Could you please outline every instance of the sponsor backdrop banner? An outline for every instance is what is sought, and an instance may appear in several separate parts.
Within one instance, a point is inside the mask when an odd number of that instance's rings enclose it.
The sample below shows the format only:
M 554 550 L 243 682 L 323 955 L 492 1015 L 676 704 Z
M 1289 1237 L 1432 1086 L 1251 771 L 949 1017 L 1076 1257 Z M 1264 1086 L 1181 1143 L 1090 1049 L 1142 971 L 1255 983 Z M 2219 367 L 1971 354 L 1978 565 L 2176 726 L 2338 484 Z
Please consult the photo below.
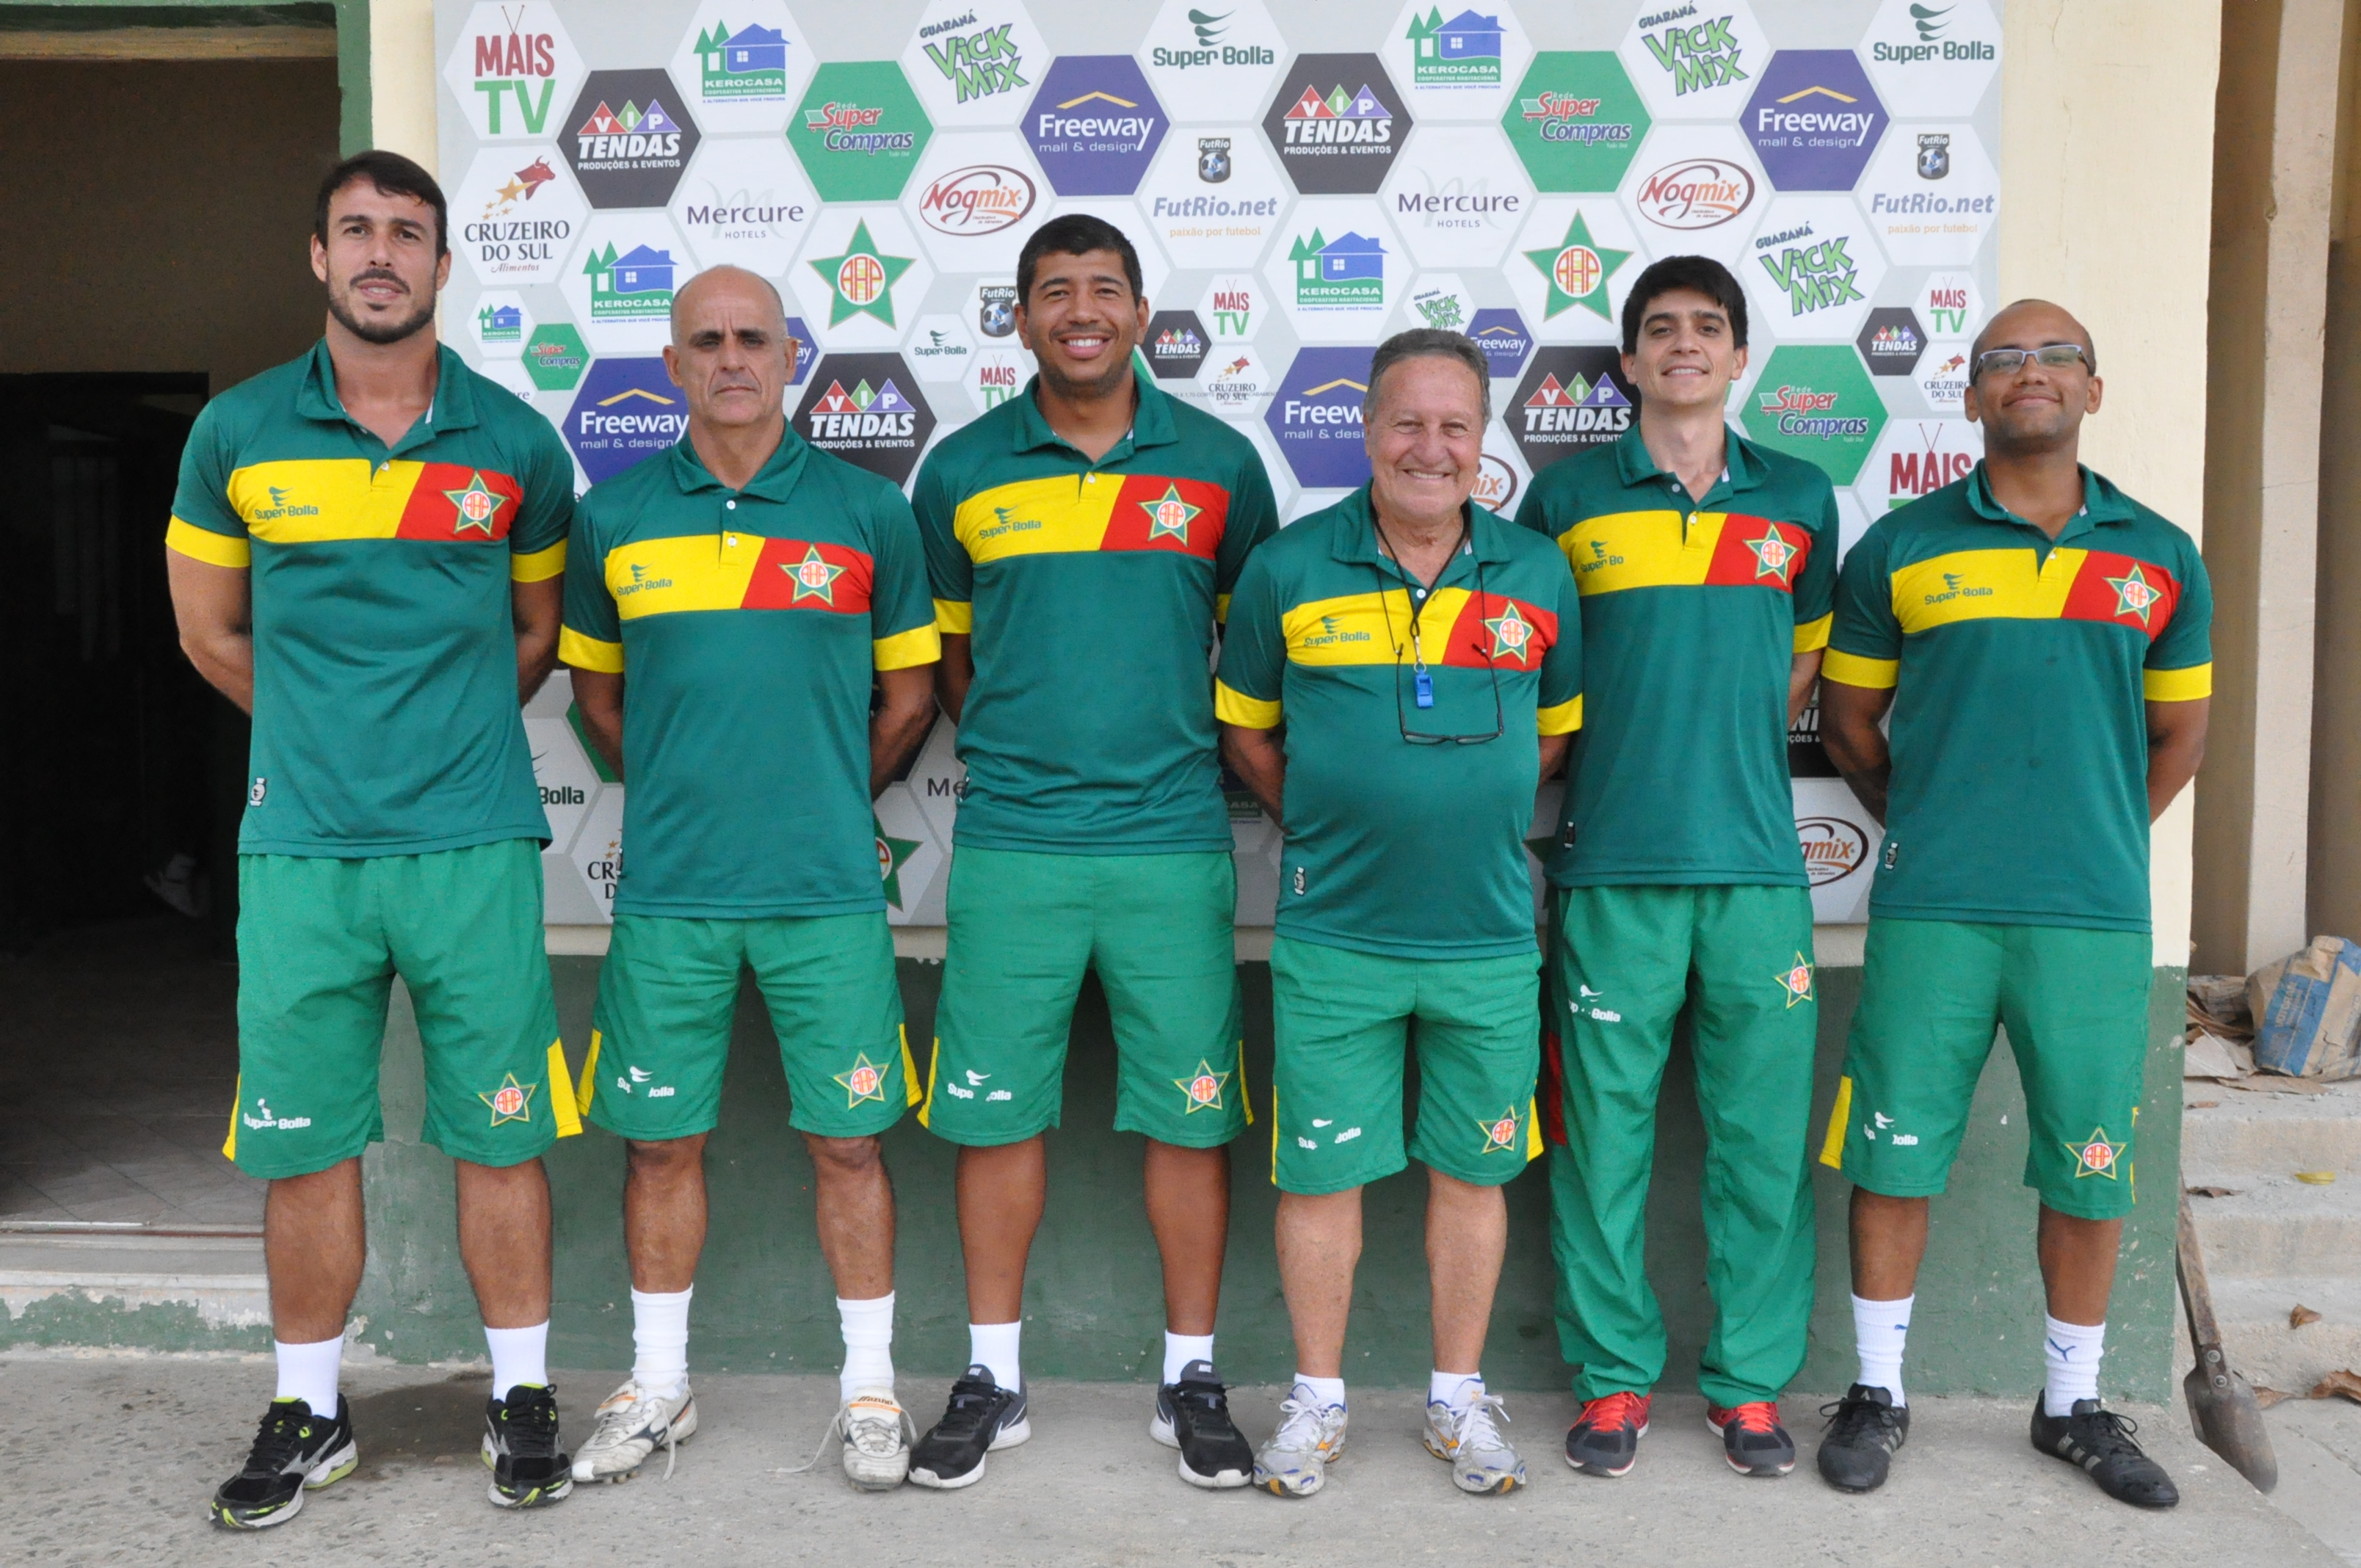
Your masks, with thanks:
M 1617 356 L 1617 317 L 1631 282 L 1653 258 L 1699 251 L 1730 264 L 1748 290 L 1752 355 L 1729 415 L 1751 438 L 1820 464 L 1838 487 L 1846 548 L 1876 515 L 1963 475 L 1981 449 L 1960 408 L 1969 338 L 1995 300 L 2000 27 L 1989 0 L 1728 0 L 1724 3 L 1340 6 L 1324 0 L 882 0 L 852 7 L 763 0 L 439 0 L 440 136 L 457 262 L 445 302 L 445 333 L 476 367 L 530 401 L 561 431 L 585 488 L 679 439 L 686 408 L 661 363 L 672 291 L 703 266 L 741 264 L 779 283 L 798 351 L 789 415 L 805 438 L 906 487 L 930 443 L 1022 390 L 1033 367 L 1014 333 L 1014 259 L 1026 234 L 1052 214 L 1088 210 L 1119 224 L 1140 248 L 1152 309 L 1142 372 L 1239 429 L 1262 453 L 1285 518 L 1305 516 L 1367 478 L 1358 408 L 1373 347 L 1392 331 L 1429 324 L 1469 332 L 1491 360 L 1495 408 L 1477 499 L 1512 514 L 1538 469 L 1629 429 L 1636 399 Z M 547 916 L 555 925 L 605 922 L 621 856 L 622 789 L 585 745 L 562 674 L 526 713 L 551 828 Z M 895 924 L 939 925 L 961 773 L 944 721 L 875 806 L 878 866 Z M 1822 922 L 1861 921 L 1881 836 L 1826 761 L 1811 712 L 1790 736 L 1797 828 Z M 1277 892 L 1277 829 L 1234 790 L 1242 924 L 1268 924 Z M 1545 841 L 1558 793 L 1544 787 L 1532 838 Z

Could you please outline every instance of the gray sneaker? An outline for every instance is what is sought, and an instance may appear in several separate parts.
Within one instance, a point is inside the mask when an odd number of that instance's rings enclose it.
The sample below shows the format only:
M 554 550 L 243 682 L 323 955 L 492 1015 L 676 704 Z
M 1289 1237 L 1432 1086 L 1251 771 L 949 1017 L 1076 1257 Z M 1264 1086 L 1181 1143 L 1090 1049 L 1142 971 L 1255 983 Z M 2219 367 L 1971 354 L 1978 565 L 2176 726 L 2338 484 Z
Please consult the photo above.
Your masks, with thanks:
M 1454 1485 L 1471 1494 L 1506 1493 L 1526 1484 L 1527 1476 L 1523 1462 L 1499 1431 L 1495 1420 L 1507 1420 L 1503 1399 L 1484 1392 L 1461 1408 L 1439 1401 L 1427 1405 L 1424 1442 L 1429 1452 L 1451 1464 Z
M 672 1475 L 677 1443 L 690 1438 L 697 1431 L 697 1418 L 692 1396 L 686 1382 L 677 1395 L 667 1399 L 629 1378 L 598 1408 L 594 1435 L 574 1457 L 572 1477 L 578 1482 L 619 1482 L 630 1479 L 658 1447 L 666 1452 L 665 1477 Z
M 1282 1420 L 1277 1432 L 1257 1455 L 1253 1482 L 1279 1497 L 1308 1497 L 1318 1491 L 1324 1483 L 1326 1466 L 1344 1453 L 1347 1421 L 1346 1407 L 1323 1404 L 1299 1384 L 1280 1407 Z

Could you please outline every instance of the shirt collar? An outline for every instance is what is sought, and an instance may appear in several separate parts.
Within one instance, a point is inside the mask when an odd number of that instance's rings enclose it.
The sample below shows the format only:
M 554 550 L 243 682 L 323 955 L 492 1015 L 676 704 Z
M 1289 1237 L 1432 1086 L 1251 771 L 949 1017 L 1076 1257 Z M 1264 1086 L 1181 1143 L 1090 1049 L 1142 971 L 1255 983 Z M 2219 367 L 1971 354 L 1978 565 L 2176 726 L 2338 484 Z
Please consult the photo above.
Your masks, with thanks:
M 1332 557 L 1344 562 L 1385 563 L 1377 544 L 1371 485 L 1366 483 L 1337 504 L 1345 519 L 1332 541 Z M 1469 534 L 1475 558 L 1486 565 L 1503 565 L 1512 558 L 1505 529 L 1510 525 L 1496 514 L 1469 501 L 1463 503 L 1462 513 L 1470 519 Z M 1452 568 L 1447 566 L 1443 576 L 1448 576 Z M 1455 555 L 1455 564 L 1465 555 Z
M 1749 489 L 1762 483 L 1768 472 L 1767 466 L 1735 429 L 1725 424 L 1725 472 L 1721 480 L 1733 491 Z M 1620 478 L 1626 487 L 1635 487 L 1666 477 L 1657 466 L 1643 442 L 1637 419 L 1614 444 Z
M 1135 367 L 1133 379 L 1137 393 L 1137 406 L 1130 432 L 1096 462 L 1100 465 L 1118 461 L 1141 448 L 1171 444 L 1178 439 L 1170 411 L 1170 400 Z M 1012 451 L 1020 454 L 1052 448 L 1082 455 L 1053 430 L 1040 410 L 1037 396 L 1040 378 L 1037 371 L 1019 398 L 1016 429 L 1012 438 Z
M 799 478 L 811 447 L 789 424 L 776 448 L 757 474 L 737 493 L 776 503 L 787 501 Z M 726 491 L 729 488 L 708 469 L 699 457 L 686 433 L 671 450 L 670 460 L 674 481 L 683 495 L 709 490 Z
M 390 451 L 397 452 L 425 444 L 438 434 L 473 427 L 479 422 L 468 369 L 462 359 L 447 345 L 437 344 L 437 388 L 427 410 Z M 306 419 L 346 424 L 357 430 L 365 430 L 346 411 L 336 392 L 333 360 L 324 336 L 314 344 L 296 400 L 297 413 Z
M 2084 501 L 2081 511 L 2066 524 L 2054 543 L 2063 543 L 2067 538 L 2105 523 L 2132 521 L 2136 516 L 2132 504 L 2112 483 L 2085 466 L 2077 465 L 2083 482 Z M 1987 521 L 2040 531 L 2026 520 L 2008 510 L 1992 494 L 1985 460 L 1979 459 L 1967 482 L 1966 497 L 1971 510 Z

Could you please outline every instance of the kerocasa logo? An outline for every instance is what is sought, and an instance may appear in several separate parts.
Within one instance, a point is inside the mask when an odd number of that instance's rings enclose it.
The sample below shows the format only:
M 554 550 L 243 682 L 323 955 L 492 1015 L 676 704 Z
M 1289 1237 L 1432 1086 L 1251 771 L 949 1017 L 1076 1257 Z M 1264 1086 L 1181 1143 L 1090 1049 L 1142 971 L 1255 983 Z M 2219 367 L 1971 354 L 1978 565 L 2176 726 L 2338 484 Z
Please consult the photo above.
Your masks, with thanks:
M 701 95 L 706 102 L 784 102 L 786 94 L 788 41 L 782 30 L 752 25 L 732 30 L 727 22 L 718 21 L 711 27 L 700 30 L 693 49 L 699 60 Z
M 1446 22 L 1437 6 L 1422 16 L 1413 16 L 1408 30 L 1413 84 L 1418 87 L 1496 86 L 1501 82 L 1504 36 L 1499 16 L 1466 9 Z
M 590 279 L 590 313 L 593 322 L 649 321 L 669 319 L 677 265 L 669 251 L 641 245 L 620 257 L 612 242 L 588 254 L 582 271 Z
M 1378 240 L 1349 231 L 1330 240 L 1316 226 L 1308 236 L 1298 236 L 1290 247 L 1290 258 L 1295 265 L 1295 300 L 1300 310 L 1372 310 L 1383 308 L 1385 248 Z

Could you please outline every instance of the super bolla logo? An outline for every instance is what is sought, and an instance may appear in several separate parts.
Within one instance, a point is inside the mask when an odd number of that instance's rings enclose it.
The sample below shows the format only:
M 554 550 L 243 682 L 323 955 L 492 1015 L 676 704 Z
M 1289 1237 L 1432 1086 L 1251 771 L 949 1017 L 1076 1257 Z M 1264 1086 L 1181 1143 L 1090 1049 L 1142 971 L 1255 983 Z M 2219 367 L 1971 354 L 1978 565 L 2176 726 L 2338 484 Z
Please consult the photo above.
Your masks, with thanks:
M 480 139 L 548 138 L 558 133 L 558 120 L 581 82 L 585 70 L 553 6 L 537 0 L 511 0 L 508 4 L 487 3 L 475 5 L 445 65 L 445 78 L 470 126 Z

